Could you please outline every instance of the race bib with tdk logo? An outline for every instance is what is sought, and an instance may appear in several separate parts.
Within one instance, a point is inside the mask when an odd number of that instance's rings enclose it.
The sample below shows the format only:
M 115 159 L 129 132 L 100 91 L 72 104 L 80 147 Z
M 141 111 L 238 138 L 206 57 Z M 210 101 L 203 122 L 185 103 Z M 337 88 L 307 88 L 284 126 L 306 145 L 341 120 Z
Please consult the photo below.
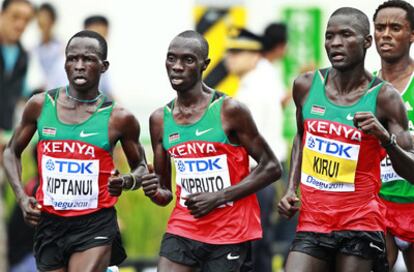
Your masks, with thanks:
M 336 131 L 337 136 L 324 137 L 323 134 L 319 136 L 311 133 L 310 131 L 306 131 L 304 142 L 302 162 L 302 169 L 301 182 L 304 184 L 320 190 L 328 191 L 343 192 L 355 191 L 355 177 L 360 147 L 359 142 L 351 143 L 341 140 L 341 134 L 346 135 L 342 126 L 338 124 L 329 123 L 329 125 L 322 124 L 318 124 L 314 127 L 325 130 L 329 128 L 332 136 L 332 131 Z
M 64 209 L 80 210 L 93 208 L 97 208 L 98 204 L 99 184 L 98 186 L 99 170 L 99 160 L 84 160 L 72 159 L 56 158 L 49 156 L 43 155 L 41 168 L 42 167 L 43 176 L 42 189 L 44 193 L 44 205 L 52 206 L 56 210 L 66 210 Z
M 179 202 L 183 207 L 186 199 L 189 194 L 201 192 L 214 192 L 223 190 L 231 185 L 228 166 L 227 163 L 227 154 L 215 156 L 198 158 L 174 158 L 174 161 L 176 169 L 176 178 L 177 186 L 181 187 L 180 202 Z M 232 205 L 232 203 L 226 203 L 226 205 Z

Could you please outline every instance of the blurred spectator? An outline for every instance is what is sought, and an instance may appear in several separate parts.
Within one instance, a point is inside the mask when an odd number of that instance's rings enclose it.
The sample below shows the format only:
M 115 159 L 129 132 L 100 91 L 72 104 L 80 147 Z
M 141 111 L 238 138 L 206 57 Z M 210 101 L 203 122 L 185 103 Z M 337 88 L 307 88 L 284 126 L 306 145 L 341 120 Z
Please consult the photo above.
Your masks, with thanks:
M 30 82 L 31 87 L 47 90 L 66 85 L 67 83 L 67 79 L 64 67 L 64 45 L 61 41 L 57 39 L 53 33 L 53 30 L 58 17 L 55 9 L 50 3 L 42 3 L 37 11 L 36 16 L 37 23 L 40 31 L 41 37 L 40 43 L 32 50 L 31 56 L 31 69 L 40 68 L 40 74 L 31 75 Z M 31 74 L 34 71 L 30 70 Z
M 34 9 L 30 2 L 26 0 L 5 0 L 2 4 L 2 10 L 0 14 L 0 98 L 0 131 L 10 131 L 12 127 L 14 108 L 19 99 L 28 89 L 26 83 L 26 78 L 28 63 L 28 57 L 27 53 L 20 43 L 20 39 L 27 25 L 33 16 Z
M 103 36 L 106 40 L 108 40 L 109 30 L 110 24 L 109 26 L 109 21 L 105 16 L 101 15 L 94 15 L 87 17 L 84 21 L 84 29 L 94 31 L 98 33 Z M 113 89 L 112 82 L 110 74 L 110 70 L 108 70 L 102 75 L 99 86 L 99 90 L 105 94 L 113 99 L 114 99 Z
M 287 26 L 283 23 L 270 23 L 265 29 L 263 36 L 263 58 L 268 61 L 266 66 L 273 74 L 277 84 L 276 91 L 281 103 L 276 105 L 278 114 L 273 119 L 278 125 L 277 133 L 278 137 L 273 139 L 273 141 L 269 140 L 272 143 L 276 144 L 278 148 L 275 152 L 280 159 L 285 170 L 282 179 L 283 182 L 276 183 L 276 187 L 279 194 L 273 199 L 273 203 L 278 203 L 281 197 L 286 190 L 287 185 L 288 163 L 288 144 L 286 139 L 283 135 L 284 116 L 283 111 L 292 100 L 291 91 L 287 91 L 283 82 L 281 62 L 287 51 L 287 43 L 288 39 Z M 297 223 L 296 217 L 292 220 L 286 220 L 278 216 L 274 223 L 272 232 L 274 233 L 272 240 L 277 242 L 277 252 L 286 257 L 288 253 L 288 248 L 294 237 Z M 270 212 L 267 216 L 271 217 Z M 277 216 L 277 212 L 273 214 Z
M 283 86 L 280 74 L 275 69 L 272 63 L 275 59 L 280 59 L 284 54 L 286 39 L 282 39 L 283 34 L 279 35 L 279 25 L 274 29 L 273 28 L 266 29 L 266 35 L 262 38 L 244 29 L 242 29 L 230 37 L 227 48 L 226 63 L 229 72 L 235 74 L 240 77 L 240 87 L 235 97 L 248 106 L 257 125 L 259 131 L 266 140 L 277 157 L 281 161 L 285 161 L 287 151 L 286 145 L 282 136 L 282 105 L 284 101 L 285 90 Z M 273 226 L 271 220 L 274 207 L 275 189 L 274 185 L 272 184 L 259 191 L 257 194 L 261 210 L 261 220 L 263 231 L 263 239 L 253 242 L 252 256 L 254 271 L 268 272 L 272 272 L 272 256 Z M 251 160 L 251 166 L 253 167 L 257 164 Z M 276 31 L 276 37 L 272 36 L 275 35 L 274 30 Z
M 8 247 L 8 260 L 10 269 L 9 272 L 36 272 L 36 264 L 33 252 L 33 244 L 34 228 L 25 223 L 22 211 L 17 203 L 15 203 L 13 210 L 7 225 Z M 38 177 L 37 175 L 28 182 L 24 188 L 27 195 L 34 196 L 38 186 Z M 32 150 L 32 152 L 37 167 L 37 151 L 35 145 Z
M 0 110 L 0 271 L 7 271 L 6 238 L 4 222 L 4 206 L 2 202 L 4 179 L 2 164 L 3 164 L 3 151 L 4 147 L 7 142 L 13 126 L 13 118 L 16 106 L 23 93 L 28 90 L 26 83 L 26 76 L 28 64 L 28 55 L 20 43 L 20 39 L 27 25 L 33 16 L 34 10 L 32 4 L 26 0 L 3 0 L 0 15 Z

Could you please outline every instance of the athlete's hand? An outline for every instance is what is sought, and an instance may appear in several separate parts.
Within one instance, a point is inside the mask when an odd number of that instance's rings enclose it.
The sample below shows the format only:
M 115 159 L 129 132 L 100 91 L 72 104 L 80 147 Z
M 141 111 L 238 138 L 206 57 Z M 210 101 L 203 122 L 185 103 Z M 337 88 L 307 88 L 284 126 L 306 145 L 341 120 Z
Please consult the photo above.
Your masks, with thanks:
M 376 137 L 381 143 L 385 143 L 389 141 L 389 134 L 388 132 L 383 126 L 372 112 L 357 112 L 354 116 L 353 123 L 354 121 L 354 126 L 365 133 L 370 134 Z
M 294 205 L 299 202 L 299 198 L 297 196 L 295 192 L 289 191 L 282 197 L 282 198 L 278 205 L 278 211 L 281 216 L 285 218 L 290 219 L 299 209 L 300 208 Z
M 108 190 L 110 195 L 113 196 L 117 196 L 117 197 L 121 195 L 124 183 L 124 181 L 118 170 L 115 170 L 114 173 L 112 173 L 108 180 Z
M 215 208 L 220 205 L 219 198 L 220 200 L 220 192 L 206 192 L 202 193 L 196 193 L 188 195 L 188 196 L 184 204 L 190 210 L 190 214 L 194 216 L 195 218 L 199 218 L 207 214 Z
M 34 197 L 30 197 L 26 195 L 22 197 L 19 203 L 23 213 L 24 221 L 28 224 L 32 226 L 37 226 L 40 220 L 42 206 L 40 205 Z
M 160 184 L 159 176 L 154 173 L 153 166 L 150 164 L 147 165 L 149 173 L 150 174 L 143 175 L 142 178 L 142 188 L 146 196 L 152 199 L 157 196 L 159 192 Z

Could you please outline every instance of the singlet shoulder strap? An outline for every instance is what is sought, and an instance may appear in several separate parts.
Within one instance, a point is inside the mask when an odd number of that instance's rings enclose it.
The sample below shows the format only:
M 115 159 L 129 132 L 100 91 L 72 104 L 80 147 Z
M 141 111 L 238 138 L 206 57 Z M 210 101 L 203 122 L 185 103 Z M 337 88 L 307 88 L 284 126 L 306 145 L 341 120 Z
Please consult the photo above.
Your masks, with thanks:
M 166 109 L 167 109 L 171 112 L 174 106 L 175 100 L 174 98 L 173 100 L 172 100 L 168 103 L 165 105 Z
M 374 78 L 370 87 L 371 88 L 373 88 L 383 83 L 384 81 L 378 77 L 377 76 L 373 76 L 376 78 Z
M 104 100 L 100 108 L 101 110 L 109 107 L 113 106 L 114 102 L 114 101 L 106 96 L 105 96 Z
M 47 90 L 47 95 L 49 95 L 49 96 L 53 102 L 54 101 L 55 101 L 57 95 L 60 89 L 61 88 L 54 88 L 56 89 L 52 89 L 48 91 Z
M 323 68 L 318 70 L 322 78 L 322 81 L 325 83 L 326 80 L 328 75 L 329 71 L 330 68 Z

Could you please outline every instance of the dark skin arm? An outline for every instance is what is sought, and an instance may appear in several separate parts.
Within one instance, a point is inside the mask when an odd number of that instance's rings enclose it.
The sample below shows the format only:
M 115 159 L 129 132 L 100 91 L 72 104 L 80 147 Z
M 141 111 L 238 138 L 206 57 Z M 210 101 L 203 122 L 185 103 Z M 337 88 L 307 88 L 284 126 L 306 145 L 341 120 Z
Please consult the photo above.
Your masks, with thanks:
M 139 141 L 140 129 L 138 121 L 131 113 L 124 109 L 116 106 L 113 110 L 109 123 L 109 139 L 113 148 L 118 140 L 121 142 L 121 145 L 127 159 L 131 172 L 130 174 L 120 175 L 117 172 L 108 179 L 108 191 L 113 196 L 120 196 L 123 190 L 133 190 L 138 189 L 141 185 L 142 176 L 148 173 L 148 172 L 144 150 Z M 135 180 L 135 187 L 134 184 L 134 178 Z
M 300 76 L 294 81 L 293 90 L 293 97 L 296 107 L 296 111 L 297 133 L 294 139 L 291 157 L 291 165 L 289 173 L 288 184 L 287 190 L 278 205 L 278 211 L 280 215 L 286 218 L 290 218 L 300 209 L 295 204 L 300 201 L 296 193 L 298 185 L 300 181 L 302 156 L 303 152 L 302 139 L 304 130 L 303 126 L 302 107 L 306 100 L 312 83 L 313 73 L 307 73 Z
M 221 117 L 224 130 L 233 144 L 238 144 L 246 148 L 248 153 L 258 164 L 254 170 L 238 184 L 228 187 L 222 191 L 214 192 L 197 193 L 189 195 L 185 203 L 193 216 L 197 218 L 204 216 L 217 207 L 231 201 L 235 201 L 254 193 L 280 178 L 282 169 L 279 162 L 264 139 L 259 133 L 248 108 L 236 100 L 228 97 L 223 103 Z
M 159 108 L 150 116 L 150 131 L 152 147 L 154 154 L 154 169 L 155 173 L 151 173 L 142 177 L 142 185 L 144 193 L 155 203 L 161 206 L 165 206 L 170 203 L 173 198 L 171 186 L 171 160 L 168 152 L 164 149 L 162 143 L 163 129 L 163 109 Z
M 412 139 L 409 132 L 407 115 L 405 106 L 401 98 L 401 95 L 389 84 L 384 84 L 378 95 L 377 102 L 377 116 L 369 112 L 361 112 L 355 113 L 354 120 L 354 125 L 365 133 L 374 135 L 381 142 L 382 146 L 390 141 L 391 134 L 395 134 L 397 137 L 397 145 L 386 148 L 393 167 L 399 175 L 403 177 L 413 184 L 414 182 L 414 172 L 411 170 L 414 169 L 414 149 Z
M 8 179 L 12 187 L 19 205 L 22 210 L 25 222 L 33 226 L 37 225 L 40 219 L 41 211 L 40 212 L 41 207 L 37 202 L 35 198 L 27 195 L 24 191 L 21 180 L 22 169 L 21 160 L 21 155 L 23 151 L 29 144 L 37 128 L 37 119 L 40 115 L 45 96 L 44 94 L 38 94 L 40 95 L 33 96 L 27 103 L 24 109 L 21 122 L 16 128 L 14 133 L 4 152 L 4 165 Z

